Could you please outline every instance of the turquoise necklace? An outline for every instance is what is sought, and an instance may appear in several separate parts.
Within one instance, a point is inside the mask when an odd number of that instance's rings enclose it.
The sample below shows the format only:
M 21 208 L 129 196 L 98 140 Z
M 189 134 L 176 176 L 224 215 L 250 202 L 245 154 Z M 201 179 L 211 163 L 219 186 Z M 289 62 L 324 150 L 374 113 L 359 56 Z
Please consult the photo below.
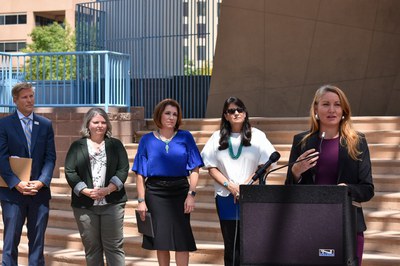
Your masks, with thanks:
M 155 131 L 157 132 L 158 137 L 161 141 L 165 143 L 165 150 L 167 154 L 169 151 L 169 144 L 176 134 L 177 132 L 176 130 L 173 135 L 170 139 L 163 140 L 159 131 L 160 130 Z
M 229 146 L 228 147 L 229 154 L 232 159 L 235 160 L 239 158 L 241 154 L 243 146 L 243 145 L 241 142 L 239 148 L 238 147 L 238 151 L 236 155 L 234 154 L 232 145 L 230 137 L 229 136 L 228 142 Z

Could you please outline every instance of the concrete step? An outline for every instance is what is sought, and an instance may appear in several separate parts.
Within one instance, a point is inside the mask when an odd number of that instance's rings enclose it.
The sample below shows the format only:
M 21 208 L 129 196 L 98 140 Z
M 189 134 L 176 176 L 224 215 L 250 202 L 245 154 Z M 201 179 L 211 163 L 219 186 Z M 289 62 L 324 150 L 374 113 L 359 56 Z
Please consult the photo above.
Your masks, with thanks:
M 365 243 L 364 247 L 367 251 L 369 250 L 384 253 L 399 254 L 400 248 L 400 231 L 381 231 L 367 230 L 364 235 L 365 235 Z
M 363 210 L 367 225 L 367 231 L 396 231 L 400 233 L 400 210 L 384 210 L 364 208 Z
M 365 206 L 376 208 L 378 207 L 384 209 L 398 209 L 399 196 L 396 192 L 400 191 L 400 179 L 398 175 L 390 174 L 389 175 L 383 174 L 374 174 L 374 180 L 376 195 L 370 202 L 364 203 Z M 50 203 L 54 209 L 66 209 L 70 208 L 70 189 L 65 180 L 60 178 L 58 179 L 53 179 L 54 186 L 52 186 L 53 198 Z M 200 181 L 197 189 L 198 193 L 196 196 L 196 200 L 197 204 L 204 203 L 214 205 L 214 180 L 208 175 L 207 171 L 201 171 L 201 176 L 199 180 Z M 267 176 L 267 185 L 283 185 L 286 174 L 286 170 L 283 172 L 273 172 Z M 125 184 L 128 195 L 128 199 L 132 201 L 136 200 L 137 196 L 135 183 Z M 201 213 L 207 213 L 207 211 L 202 210 Z
M 46 266 L 80 266 L 86 264 L 85 259 L 84 251 L 75 249 L 52 247 L 45 247 L 45 253 Z M 363 266 L 393 266 L 400 265 L 400 255 L 387 253 L 367 252 L 363 254 Z M 155 256 L 147 258 L 130 256 L 126 256 L 126 266 L 153 266 L 158 264 Z M 190 266 L 223 266 L 223 260 L 221 263 L 221 258 L 216 256 L 223 256 L 220 251 L 215 252 L 215 263 L 196 263 L 193 258 L 199 255 L 192 251 L 189 255 L 189 260 Z M 27 244 L 20 244 L 19 249 L 19 266 L 29 265 L 28 264 L 27 258 L 28 248 Z M 171 251 L 171 266 L 176 266 L 174 259 L 174 253 Z M 0 251 L 2 251 L 3 244 L 0 240 Z M 206 254 L 210 257 L 211 257 L 211 254 Z
M 391 144 L 400 143 L 400 130 L 391 131 L 387 130 L 378 130 L 374 131 L 364 131 L 361 133 L 365 134 L 368 144 Z M 273 131 L 264 131 L 268 139 L 273 145 L 288 144 L 292 145 L 294 135 L 299 133 L 302 131 L 290 130 L 277 130 Z M 212 135 L 214 131 L 190 131 L 197 143 L 201 143 L 205 144 Z M 135 146 L 133 144 L 137 145 L 141 137 L 151 131 L 145 130 L 135 132 L 136 136 L 136 142 L 131 144 L 127 142 L 125 145 L 135 152 L 133 154 L 137 151 L 134 150 Z M 199 146 L 199 150 L 201 150 L 203 146 Z M 131 156 L 130 151 L 127 155 Z
M 70 195 L 71 193 L 71 189 L 66 180 L 65 181 L 64 169 L 60 168 L 60 172 L 62 171 L 61 177 L 57 178 L 53 178 L 51 184 L 51 190 L 52 194 L 66 194 Z M 125 184 L 125 188 L 128 198 L 137 198 L 136 185 L 136 183 L 130 182 L 131 180 L 127 180 Z M 132 176 L 131 178 L 132 180 L 134 176 L 132 172 Z
M 69 259 L 77 259 L 73 257 L 77 255 L 79 256 L 79 262 L 84 264 L 84 259 L 83 246 L 78 232 L 74 230 L 48 227 L 46 231 L 46 236 L 45 240 L 46 248 L 45 247 L 46 253 L 58 251 L 56 253 L 66 252 L 60 259 L 65 260 L 65 256 L 69 257 Z M 198 251 L 190 253 L 190 261 L 196 264 L 223 264 L 223 242 L 203 241 L 196 240 L 197 250 Z M 134 258 L 140 261 L 155 257 L 155 251 L 146 250 L 141 247 L 142 239 L 142 235 L 134 235 L 124 234 L 124 250 L 127 257 Z M 28 250 L 27 245 L 26 229 L 24 228 L 19 249 L 21 260 L 26 259 Z M 1 225 L 0 230 L 1 235 L 3 233 L 3 229 Z M 1 252 L 3 245 L 1 245 L 0 250 Z M 25 263 L 22 260 L 21 263 Z M 48 259 L 53 260 L 54 258 Z
M 400 172 L 400 160 L 396 159 L 395 160 L 391 159 L 371 158 L 372 174 L 375 175 L 379 174 L 380 175 L 386 174 L 389 175 L 398 175 Z M 277 163 L 276 167 L 279 167 L 288 164 L 288 157 L 284 157 L 282 156 Z M 276 171 L 279 173 L 285 173 L 287 172 L 287 168 L 283 168 L 283 169 Z
M 395 192 L 400 191 L 400 175 L 396 174 L 374 174 L 373 176 L 373 180 L 375 188 L 375 191 L 382 192 Z
M 368 144 L 369 148 L 370 154 L 371 159 L 381 159 L 396 160 L 400 160 L 400 145 L 398 144 L 383 144 L 379 143 L 381 144 Z M 277 144 L 279 145 L 274 145 L 275 149 L 281 154 L 281 157 L 288 158 L 289 158 L 292 144 Z
M 386 159 L 399 160 L 400 158 L 400 145 L 394 143 L 400 143 L 400 133 L 399 136 L 399 142 L 389 143 L 369 143 L 369 147 L 371 159 L 376 158 L 382 159 Z M 292 144 L 274 144 L 275 149 L 281 154 L 281 157 L 289 157 Z M 135 156 L 137 151 L 138 145 L 137 143 L 133 143 L 129 144 L 125 144 L 126 149 L 132 165 Z M 200 152 L 203 148 L 206 143 L 201 143 L 197 142 L 197 145 Z
M 383 253 L 373 252 L 367 252 L 363 254 L 363 258 L 362 265 L 365 266 L 393 266 L 400 265 L 400 255 L 398 254 Z
M 387 196 L 388 193 L 377 192 L 375 197 L 370 201 L 363 204 L 368 228 L 383 230 L 396 230 L 400 231 L 400 223 L 399 192 L 395 193 L 391 197 Z M 211 226 L 215 234 L 215 229 L 219 227 L 217 214 L 213 197 L 210 202 L 197 202 L 195 210 L 191 216 L 192 223 L 194 227 L 195 235 L 198 231 L 199 240 L 207 240 L 209 236 L 207 234 L 202 236 L 202 226 L 206 225 Z M 62 203 L 55 206 L 52 205 L 51 214 L 49 221 L 49 226 L 64 228 L 76 229 L 76 226 L 70 206 L 68 197 L 57 195 L 55 195 L 54 199 L 58 198 Z M 133 213 L 137 206 L 137 200 L 133 200 L 126 203 L 126 226 L 127 230 L 132 230 L 136 233 L 136 220 L 134 217 Z M 203 224 L 204 220 L 209 223 Z M 216 233 L 219 234 L 218 229 Z
M 363 207 L 383 210 L 400 210 L 400 192 L 382 192 L 376 191 L 374 197 L 368 202 L 362 203 Z M 209 214 L 213 212 L 211 210 L 215 208 L 214 191 L 213 187 L 208 186 L 206 187 L 198 187 L 198 193 L 196 196 L 196 210 L 202 215 Z M 70 210 L 70 194 L 65 194 L 53 193 L 52 198 L 50 202 L 51 209 L 56 210 Z M 136 198 L 132 198 L 128 201 L 127 205 L 136 204 Z M 216 217 L 212 217 L 212 220 L 216 220 Z
M 371 154 L 376 196 L 369 202 L 363 204 L 368 230 L 365 234 L 366 242 L 363 266 L 375 266 L 400 265 L 400 191 L 400 159 L 399 155 L 400 133 L 400 117 L 354 117 L 353 121 L 356 129 L 366 134 Z M 50 201 L 51 209 L 48 229 L 46 233 L 46 259 L 47 265 L 85 265 L 83 248 L 70 205 L 70 189 L 65 180 L 64 169 L 60 167 L 60 178 L 54 178 L 52 184 L 53 199 Z M 190 265 L 223 265 L 223 247 L 217 214 L 215 210 L 213 180 L 206 170 L 201 170 L 196 199 L 196 209 L 191 215 L 192 226 L 199 251 L 190 253 Z M 136 195 L 136 180 L 134 172 L 130 172 L 125 186 L 127 191 L 129 200 L 126 207 L 125 226 L 125 249 L 127 256 L 126 265 L 157 265 L 155 252 L 143 250 L 141 246 L 141 236 L 137 231 L 134 210 L 137 206 Z M 308 128 L 308 118 L 251 118 L 252 125 L 266 132 L 267 136 L 282 156 L 277 166 L 286 164 L 290 151 L 293 135 Z M 192 131 L 200 151 L 214 131 L 219 129 L 220 119 L 184 119 L 182 128 Z M 267 185 L 280 185 L 284 182 L 287 168 L 268 174 Z M 20 250 L 20 265 L 27 265 L 27 247 L 26 233 L 24 229 Z M 125 143 L 131 166 L 138 147 L 138 143 Z M 153 121 L 146 121 L 147 129 L 137 133 L 136 140 L 143 134 L 155 128 Z M 0 235 L 4 232 L 0 221 Z M 0 242 L 0 250 L 4 246 Z
M 222 236 L 220 232 L 220 228 L 217 213 L 209 204 L 202 203 L 196 204 L 196 208 L 191 217 L 192 230 L 196 240 L 203 241 L 222 241 Z M 74 231 L 78 232 L 77 225 L 71 209 L 65 210 L 52 210 L 49 219 L 49 227 L 55 228 L 76 230 Z M 128 202 L 125 209 L 124 232 L 129 235 L 138 235 L 136 216 L 135 218 L 134 211 L 137 206 L 137 202 Z
M 285 130 L 290 130 L 301 131 L 309 129 L 309 117 L 251 117 L 250 120 L 251 125 L 264 131 Z M 378 116 L 380 117 L 369 116 L 365 117 L 359 116 L 357 117 L 352 117 L 352 121 L 356 130 L 362 131 L 381 130 L 400 130 L 400 117 L 396 116 Z M 192 131 L 200 130 L 207 131 L 214 131 L 219 129 L 220 122 L 220 118 L 213 118 L 209 119 L 184 119 L 181 128 Z M 150 119 L 145 120 L 147 130 L 152 130 L 156 129 L 154 122 Z
M 380 173 L 376 173 L 374 165 L 372 167 L 374 183 L 375 187 L 375 191 L 388 192 L 393 192 L 400 191 L 400 176 L 399 172 L 392 174 Z M 52 178 L 51 188 L 53 193 L 69 194 L 71 190 L 67 183 L 65 179 L 64 170 L 63 166 L 60 169 L 60 178 Z M 279 185 L 283 185 L 286 177 L 287 171 L 287 167 L 269 174 L 268 173 L 267 180 L 267 184 Z M 134 172 L 130 172 L 129 176 L 125 184 L 127 193 L 128 193 L 128 198 L 132 199 L 136 198 L 136 180 Z M 209 186 L 213 187 L 215 182 L 209 174 L 207 170 L 200 169 L 200 177 L 198 182 L 198 186 L 201 187 Z M 277 167 L 284 165 L 279 160 Z
M 372 165 L 372 170 L 373 174 L 392 174 L 390 175 L 399 174 L 400 172 L 400 160 L 394 160 L 376 159 L 371 159 Z
M 79 234 L 76 230 L 61 228 L 54 228 L 49 225 L 46 235 L 46 257 L 51 253 L 57 251 L 58 255 L 52 257 L 52 263 L 56 263 L 56 261 L 61 260 L 65 262 L 73 263 L 72 260 L 83 262 L 83 252 L 78 252 L 83 250 Z M 366 261 L 369 253 L 374 254 L 378 252 L 390 255 L 395 259 L 399 259 L 394 255 L 398 255 L 400 240 L 399 231 L 388 231 L 368 230 L 365 234 L 365 245 Z M 191 254 L 191 260 L 195 263 L 204 263 L 208 264 L 223 263 L 216 261 L 218 257 L 222 258 L 222 252 L 223 246 L 221 241 L 213 242 L 196 241 L 198 244 L 198 251 Z M 124 248 L 127 256 L 131 258 L 135 257 L 140 259 L 153 257 L 153 252 L 141 249 L 141 236 L 137 234 L 131 234 L 125 233 L 125 243 Z M 27 253 L 26 241 L 26 230 L 24 229 L 20 247 L 21 256 L 27 258 L 21 254 Z M 65 253 L 67 253 L 69 260 L 66 260 Z M 65 252 L 63 257 L 60 253 Z M 78 255 L 78 259 L 73 257 Z M 2 234 L 2 227 L 0 231 Z
M 378 259 L 388 263 L 396 261 L 398 259 L 393 252 L 398 246 L 398 239 L 399 231 L 396 226 L 399 222 L 399 212 L 391 211 L 384 212 L 375 210 L 369 210 L 365 212 L 369 229 L 366 233 L 366 261 L 370 250 L 374 254 L 370 256 L 375 263 Z M 63 248 L 64 249 L 82 250 L 82 246 L 80 242 L 80 237 L 76 230 L 66 230 L 67 225 L 63 224 L 67 220 L 65 216 L 72 217 L 72 213 L 68 214 L 64 213 L 64 218 L 61 214 L 58 222 L 54 221 L 58 226 L 54 228 L 53 222 L 49 221 L 49 227 L 46 234 L 46 240 L 47 246 Z M 135 202 L 129 202 L 127 208 L 127 213 L 126 221 L 128 229 L 126 231 L 126 243 L 125 247 L 128 248 L 127 256 L 138 258 L 142 261 L 144 257 L 149 259 L 152 255 L 145 251 L 140 251 L 140 237 L 135 230 L 135 223 L 133 215 L 130 215 L 130 209 L 134 209 L 137 203 Z M 192 223 L 195 232 L 196 230 L 197 224 L 201 230 L 208 229 L 203 232 L 208 238 L 216 233 L 209 230 L 210 223 Z M 196 256 L 195 260 L 201 260 L 201 263 L 205 262 L 204 256 L 209 257 L 216 254 L 214 250 L 207 250 L 206 254 L 199 255 L 201 259 Z M 380 254 L 376 254 L 377 251 L 386 253 L 390 255 L 384 255 L 385 259 Z M 54 258 L 54 265 L 58 265 L 60 259 Z M 52 209 L 51 216 L 58 213 Z M 83 261 L 82 252 L 79 256 L 81 259 L 79 263 Z M 382 265 L 378 263 L 368 265 Z M 219 229 L 217 225 L 216 229 L 219 234 Z M 196 239 L 203 236 L 197 236 L 195 233 Z M 209 260 L 213 263 L 216 263 L 215 260 Z M 397 265 L 395 264 L 381 264 L 384 265 Z M 67 256 L 71 258 L 70 254 L 69 251 Z M 375 224 L 370 225 L 370 221 Z M 62 258 L 62 254 L 57 254 Z M 219 256 L 223 256 L 220 252 Z M 384 247 L 379 247 L 383 245 Z
M 86 265 L 84 249 L 77 249 L 58 247 L 50 246 L 46 246 L 44 253 L 47 266 L 77 266 Z M 189 261 L 191 266 L 222 266 L 221 256 L 223 256 L 223 245 L 217 243 L 213 244 L 209 244 L 197 243 L 198 251 L 189 253 Z M 137 257 L 127 254 L 126 247 L 124 247 L 126 258 L 125 256 L 126 266 L 153 266 L 158 264 L 155 252 L 153 251 L 148 251 L 148 257 L 137 256 Z M 18 265 L 21 266 L 28 265 L 28 245 L 22 242 L 19 246 L 19 258 Z M 176 266 L 174 252 L 171 252 L 171 266 Z M 0 240 L 0 252 L 2 252 L 3 242 Z M 208 264 L 207 260 L 214 261 Z M 1 260 L 1 253 L 0 258 Z
M 69 187 L 65 178 L 65 171 L 64 167 L 60 167 L 59 170 L 60 176 L 57 178 L 53 178 L 52 180 L 51 187 L 53 192 L 53 189 L 65 189 L 64 186 L 65 184 L 68 188 L 67 192 L 70 192 Z M 198 184 L 200 186 L 212 185 L 214 184 L 214 180 L 208 175 L 208 171 L 204 169 L 200 169 Z M 129 171 L 127 179 L 125 183 L 126 184 L 135 184 L 136 182 L 136 177 L 134 172 L 130 171 Z
M 368 201 L 369 202 L 362 203 L 362 206 L 366 208 L 370 208 L 382 210 L 387 210 L 400 211 L 400 192 L 387 193 L 383 192 L 375 192 L 375 195 L 372 200 Z

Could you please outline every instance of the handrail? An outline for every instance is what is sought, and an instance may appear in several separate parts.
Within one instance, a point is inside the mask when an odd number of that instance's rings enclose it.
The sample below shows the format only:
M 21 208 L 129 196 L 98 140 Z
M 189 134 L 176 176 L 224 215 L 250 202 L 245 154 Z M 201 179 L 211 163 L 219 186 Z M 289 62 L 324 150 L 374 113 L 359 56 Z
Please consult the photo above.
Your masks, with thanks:
M 24 81 L 33 83 L 35 91 L 36 106 L 41 107 L 101 106 L 104 106 L 106 112 L 110 106 L 130 108 L 131 102 L 130 55 L 116 52 L 106 51 L 79 51 L 73 52 L 9 53 L 0 53 L 0 112 L 7 112 L 14 107 L 11 95 L 11 89 L 16 83 Z

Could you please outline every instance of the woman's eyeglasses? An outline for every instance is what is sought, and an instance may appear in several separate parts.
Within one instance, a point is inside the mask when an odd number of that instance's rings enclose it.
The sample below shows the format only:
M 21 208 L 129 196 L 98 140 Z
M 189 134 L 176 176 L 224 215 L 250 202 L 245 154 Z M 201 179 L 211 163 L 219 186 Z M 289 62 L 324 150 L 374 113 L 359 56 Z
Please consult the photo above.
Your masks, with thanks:
M 239 107 L 238 108 L 234 108 L 228 109 L 227 108 L 226 113 L 233 115 L 231 114 L 235 114 L 236 110 L 238 113 L 243 113 L 244 111 L 244 109 Z

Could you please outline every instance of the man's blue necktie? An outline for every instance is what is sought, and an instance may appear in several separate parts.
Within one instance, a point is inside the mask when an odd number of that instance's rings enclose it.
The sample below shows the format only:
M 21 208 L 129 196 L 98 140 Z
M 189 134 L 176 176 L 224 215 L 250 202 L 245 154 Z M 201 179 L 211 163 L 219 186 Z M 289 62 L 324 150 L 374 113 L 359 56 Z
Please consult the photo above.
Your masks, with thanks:
M 27 141 L 29 152 L 29 157 L 31 157 L 31 135 L 32 131 L 30 125 L 30 123 L 31 119 L 29 117 L 25 117 L 21 119 L 23 121 L 25 126 L 24 127 L 24 131 Z

